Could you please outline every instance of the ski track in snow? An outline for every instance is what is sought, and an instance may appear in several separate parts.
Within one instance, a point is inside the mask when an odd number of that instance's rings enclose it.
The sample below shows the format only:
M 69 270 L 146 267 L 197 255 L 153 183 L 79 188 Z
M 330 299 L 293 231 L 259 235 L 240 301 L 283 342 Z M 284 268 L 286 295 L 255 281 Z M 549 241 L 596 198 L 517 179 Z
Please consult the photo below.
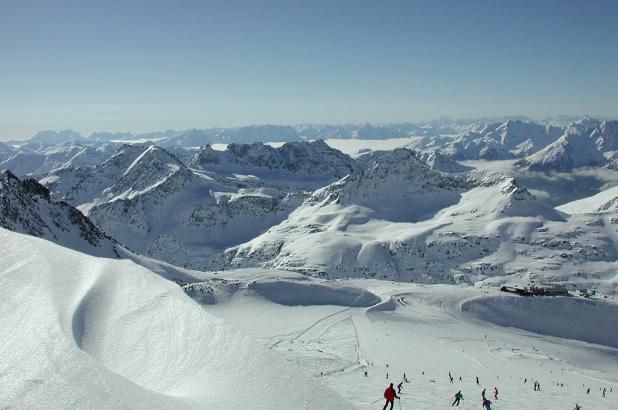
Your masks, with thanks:
M 409 285 L 367 280 L 349 280 L 345 286 L 358 286 L 379 295 L 383 303 L 392 298 L 394 311 L 383 311 L 365 307 L 301 306 L 290 307 L 277 304 L 251 292 L 239 295 L 223 303 L 206 307 L 215 315 L 250 334 L 259 335 L 262 342 L 311 373 L 361 409 L 377 409 L 383 406 L 382 392 L 389 382 L 398 383 L 404 371 L 411 382 L 404 385 L 401 403 L 402 409 L 448 409 L 457 390 L 462 389 L 465 399 L 459 409 L 481 408 L 480 392 L 484 387 L 492 395 L 494 385 L 501 391 L 492 408 L 508 410 L 537 409 L 572 409 L 576 401 L 586 409 L 612 409 L 615 392 L 609 393 L 609 389 L 618 383 L 618 349 L 601 346 L 539 334 L 517 328 L 500 326 L 462 312 L 461 307 L 465 301 L 495 297 L 497 292 L 466 287 Z M 541 383 L 541 392 L 533 392 L 532 385 L 536 379 Z M 269 322 L 254 320 L 251 316 L 276 318 Z M 607 387 L 607 398 L 602 398 L 598 389 L 602 386 Z M 449 370 L 456 379 L 452 385 L 448 381 Z M 586 387 L 591 387 L 591 395 L 584 394 Z M 564 387 L 556 386 L 554 382 L 563 383 Z M 478 375 L 480 386 L 474 382 Z

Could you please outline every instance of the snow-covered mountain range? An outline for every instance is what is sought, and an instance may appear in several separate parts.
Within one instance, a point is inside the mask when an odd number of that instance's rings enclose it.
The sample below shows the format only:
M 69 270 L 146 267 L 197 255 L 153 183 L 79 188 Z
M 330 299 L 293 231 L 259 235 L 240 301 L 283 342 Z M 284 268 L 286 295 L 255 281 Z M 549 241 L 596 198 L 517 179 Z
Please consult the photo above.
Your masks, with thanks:
M 543 126 L 535 123 L 509 119 L 503 123 L 479 124 L 455 135 L 443 135 L 438 138 L 431 136 L 424 137 L 410 144 L 409 147 L 418 150 L 437 149 L 445 155 L 456 160 L 469 160 L 476 159 L 495 160 L 521 157 L 537 151 L 552 143 L 561 133 L 561 128 L 552 126 Z
M 397 138 L 411 136 L 428 136 L 451 135 L 466 131 L 479 131 L 492 124 L 498 125 L 510 121 L 537 124 L 541 126 L 558 127 L 563 128 L 581 117 L 563 116 L 533 120 L 524 116 L 504 116 L 500 117 L 486 117 L 463 119 L 452 119 L 445 116 L 428 121 L 418 122 L 375 124 L 368 123 L 335 125 L 324 124 L 274 125 L 270 124 L 245 126 L 241 127 L 154 131 L 141 133 L 96 131 L 86 138 L 76 131 L 70 129 L 58 131 L 51 130 L 41 131 L 27 141 L 34 143 L 55 144 L 66 142 L 78 142 L 145 141 L 150 140 L 164 146 L 180 145 L 186 147 L 195 147 L 215 143 L 247 143 L 271 141 L 289 142 L 307 139 L 331 139 L 335 138 L 378 139 Z M 17 145 L 26 141 L 11 141 Z
M 607 263 L 599 269 L 607 273 L 615 261 L 614 238 L 615 232 L 613 199 L 608 197 L 585 213 L 577 203 L 555 209 L 530 193 L 518 180 L 493 172 L 478 172 L 456 160 L 522 158 L 517 164 L 531 171 L 548 169 L 564 171 L 583 166 L 610 166 L 615 151 L 617 122 L 584 118 L 563 128 L 510 119 L 494 124 L 466 123 L 453 135 L 415 137 L 409 144 L 417 149 L 361 150 L 351 158 L 322 140 L 278 143 L 227 144 L 225 149 L 206 145 L 189 150 L 178 145 L 109 142 L 115 136 L 101 136 L 96 144 L 88 139 L 55 145 L 46 143 L 0 146 L 8 157 L 2 166 L 13 166 L 23 174 L 37 175 L 53 201 L 64 201 L 83 212 L 99 230 L 134 252 L 175 265 L 195 269 L 254 267 L 279 268 L 325 277 L 373 277 L 432 283 L 493 281 L 510 276 L 526 282 L 528 275 L 541 273 L 552 280 L 570 282 L 572 275 L 590 264 Z M 585 285 L 599 288 L 606 277 L 605 273 Z M 37 161 L 20 160 L 28 153 L 38 155 Z M 367 125 L 365 137 L 380 128 Z M 449 120 L 431 125 L 444 129 Z
M 331 181 L 335 178 L 342 178 L 357 169 L 356 163 L 353 159 L 339 151 L 328 146 L 322 139 L 308 142 L 288 142 L 277 148 L 262 143 L 242 144 L 229 144 L 225 151 L 218 151 L 208 145 L 199 149 L 192 158 L 188 165 L 191 167 L 227 176 L 238 175 L 251 175 L 274 184 L 280 184 L 290 180 L 305 184 L 309 183 L 315 186 L 325 185 L 324 181 Z
M 536 280 L 609 290 L 616 286 L 615 268 L 618 256 L 616 245 L 618 219 L 610 200 L 587 213 L 575 212 L 568 205 L 558 210 L 538 199 L 513 178 L 485 172 L 471 172 L 463 174 L 446 174 L 431 169 L 410 150 L 400 149 L 378 158 L 368 167 L 315 192 L 283 222 L 248 242 L 227 250 L 217 261 L 220 268 L 258 267 L 290 270 L 326 278 L 365 277 L 426 283 L 450 283 L 486 281 L 490 283 L 527 283 Z
M 282 223 L 249 242 L 228 250 L 219 262 L 224 267 L 263 267 L 292 270 L 325 277 L 371 277 L 421 282 L 439 282 L 476 281 L 485 277 L 501 275 L 516 268 L 509 266 L 512 260 L 498 261 L 491 258 L 503 247 L 516 241 L 527 243 L 545 223 L 563 223 L 566 216 L 536 198 L 513 179 L 496 174 L 478 173 L 451 175 L 433 170 L 419 160 L 412 150 L 398 149 L 377 159 L 368 169 L 360 171 L 315 192 Z
M 115 150 L 115 144 L 106 144 L 84 145 L 72 142 L 64 142 L 57 145 L 51 144 L 43 144 L 33 143 L 25 144 L 17 148 L 9 147 L 4 149 L 0 146 L 0 169 L 9 169 L 19 176 L 31 176 L 38 177 L 62 168 L 69 167 L 79 167 L 95 165 L 109 157 Z
M 203 133 L 152 135 L 137 141 L 133 135 L 107 135 L 58 143 L 64 136 L 42 135 L 39 142 L 0 145 L 1 164 L 19 170 L 19 176 L 7 169 L 0 174 L 0 301 L 0 323 L 5 330 L 0 377 L 5 388 L 0 394 L 3 403 L 14 408 L 273 408 L 282 404 L 301 409 L 374 408 L 386 383 L 411 376 L 402 396 L 403 405 L 433 409 L 437 397 L 449 398 L 455 388 L 467 391 L 500 382 L 502 408 L 517 410 L 533 402 L 542 409 L 578 401 L 591 408 L 612 408 L 604 393 L 586 394 L 589 385 L 615 386 L 616 363 L 606 360 L 616 346 L 616 304 L 611 299 L 618 289 L 618 173 L 611 168 L 617 156 L 616 121 L 580 120 L 565 127 L 530 123 L 522 119 L 484 124 L 473 122 L 456 126 L 445 118 L 424 128 L 367 126 L 357 129 L 356 139 L 253 142 L 205 145 Z M 500 286 L 557 285 L 580 297 L 523 298 L 500 294 Z M 571 194 L 556 202 L 542 187 L 564 177 Z M 399 136 L 402 129 L 416 136 L 374 141 L 362 139 L 386 135 Z M 524 379 L 542 381 L 544 394 L 530 390 Z M 337 128 L 307 129 L 303 133 L 338 133 Z M 464 378 L 454 386 L 445 379 L 449 371 Z M 284 139 L 293 135 L 289 128 L 272 128 Z M 584 190 L 571 186 L 581 180 L 596 182 Z M 257 129 L 251 138 L 266 138 Z M 545 182 L 527 189 L 536 178 Z
M 618 121 L 605 121 L 601 123 L 595 120 L 588 119 L 579 121 L 568 126 L 561 137 L 541 150 L 534 153 L 519 161 L 516 165 L 523 168 L 534 171 L 554 171 L 565 172 L 577 168 L 585 167 L 606 166 L 616 167 L 615 157 L 618 146 Z
M 65 167 L 40 180 L 52 191 L 53 196 L 69 202 L 83 211 L 102 229 L 134 251 L 179 265 L 195 268 L 205 268 L 212 255 L 249 240 L 282 221 L 304 199 L 305 191 L 334 181 L 355 169 L 355 163 L 350 157 L 327 146 L 324 142 L 287 143 L 277 149 L 259 143 L 250 145 L 232 145 L 225 151 L 215 151 L 208 146 L 196 151 L 187 165 L 163 148 L 152 145 L 123 145 L 107 160 L 93 167 Z
M 548 119 L 538 122 L 521 117 L 509 118 L 485 118 L 469 120 L 452 120 L 445 118 L 417 124 L 409 123 L 377 125 L 370 124 L 277 126 L 273 125 L 260 125 L 232 128 L 195 129 L 180 131 L 171 130 L 139 134 L 125 133 L 95 132 L 86 139 L 73 130 L 40 132 L 28 141 L 15 141 L 0 147 L 0 162 L 10 161 L 1 166 L 11 169 L 18 175 L 40 175 L 62 165 L 77 154 L 81 165 L 92 165 L 98 159 L 93 156 L 109 154 L 121 143 L 151 143 L 165 148 L 180 157 L 184 157 L 186 150 L 193 151 L 211 144 L 277 143 L 323 139 L 382 140 L 392 138 L 411 138 L 408 147 L 420 152 L 439 151 L 441 155 L 456 160 L 490 160 L 526 158 L 531 164 L 540 161 L 538 157 L 528 158 L 545 149 L 544 155 L 551 157 L 559 156 L 556 152 L 569 148 L 549 147 L 553 144 L 565 145 L 557 139 L 567 134 L 588 133 L 599 151 L 606 153 L 615 151 L 616 121 L 601 121 L 586 117 L 568 123 L 563 119 Z M 568 128 L 578 126 L 584 129 L 577 131 Z M 80 148 L 89 147 L 88 152 L 79 152 Z

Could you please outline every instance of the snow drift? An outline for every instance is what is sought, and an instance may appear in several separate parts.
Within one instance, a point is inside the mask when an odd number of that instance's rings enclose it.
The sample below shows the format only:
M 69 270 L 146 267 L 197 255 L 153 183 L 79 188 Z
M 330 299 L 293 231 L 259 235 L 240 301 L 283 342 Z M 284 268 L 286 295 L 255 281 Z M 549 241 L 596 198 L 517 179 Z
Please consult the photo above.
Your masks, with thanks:
M 498 296 L 499 297 L 475 298 L 464 302 L 461 307 L 462 311 L 476 317 L 502 326 L 506 326 L 557 337 L 576 340 L 605 345 L 618 348 L 618 305 L 599 301 L 592 301 L 566 297 L 536 297 Z
M 207 313 L 183 293 L 180 287 L 129 261 L 90 257 L 40 239 L 0 229 L 0 327 L 2 331 L 0 389 L 0 402 L 8 408 L 123 408 L 270 409 L 281 405 L 283 391 L 287 408 L 312 409 L 332 409 L 351 408 L 344 400 L 273 353 L 258 346 Z
M 292 281 L 274 280 L 268 281 L 256 282 L 250 287 L 255 291 L 262 296 L 276 303 L 289 306 L 326 305 L 334 305 L 354 307 L 368 307 L 376 304 L 380 302 L 380 298 L 372 293 L 364 289 L 351 287 L 322 285 L 317 283 L 307 283 Z

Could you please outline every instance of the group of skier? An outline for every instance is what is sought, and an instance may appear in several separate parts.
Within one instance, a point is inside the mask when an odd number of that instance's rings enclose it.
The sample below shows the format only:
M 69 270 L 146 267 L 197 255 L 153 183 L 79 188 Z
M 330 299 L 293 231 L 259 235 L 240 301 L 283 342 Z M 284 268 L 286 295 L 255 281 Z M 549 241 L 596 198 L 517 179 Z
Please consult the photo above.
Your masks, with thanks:
M 482 401 L 482 406 L 484 409 L 491 410 L 491 407 L 492 403 L 486 396 L 486 389 L 483 389 L 481 393 Z M 463 395 L 460 390 L 455 394 L 454 399 L 453 403 L 452 401 L 451 407 L 455 406 L 459 406 L 461 400 L 464 400 Z M 497 400 L 498 398 L 498 391 L 497 387 L 494 387 L 494 399 Z
M 385 403 L 383 409 L 386 410 L 389 405 L 391 410 L 393 409 L 395 399 L 400 399 L 399 395 L 401 394 L 404 382 L 409 382 L 404 372 L 402 381 L 396 386 L 397 390 L 395 390 L 394 383 L 392 383 L 385 389 L 384 394 Z M 486 410 L 491 410 L 493 402 L 486 397 L 486 387 L 481 392 L 482 404 L 482 408 Z M 465 399 L 460 389 L 455 395 L 452 404 L 451 402 L 451 407 L 459 406 L 460 402 Z M 493 399 L 498 400 L 499 391 L 497 387 L 494 387 L 493 392 Z M 534 391 L 540 391 L 540 384 L 538 381 L 534 381 L 533 387 Z M 453 383 L 454 379 L 450 371 L 448 374 L 450 383 Z M 580 410 L 583 408 L 576 402 L 574 410 Z M 602 388 L 602 396 L 606 397 L 607 388 Z M 476 377 L 476 384 L 480 385 L 479 377 Z M 589 387 L 586 392 L 588 395 L 591 389 Z M 524 379 L 525 384 L 529 379 Z M 367 377 L 367 372 L 365 372 L 365 377 Z M 610 392 L 614 391 L 610 388 Z M 458 378 L 461 382 L 461 377 Z
M 409 382 L 404 372 L 404 380 L 397 385 L 397 392 L 394 387 L 394 383 L 390 383 L 388 387 L 385 389 L 384 394 L 385 403 L 382 410 L 386 410 L 389 405 L 391 410 L 393 409 L 395 399 L 400 399 L 399 395 L 403 386 L 404 381 Z M 482 399 L 482 407 L 487 410 L 491 410 L 492 403 L 486 396 L 486 389 L 483 389 L 481 393 Z M 463 395 L 460 390 L 455 394 L 453 404 L 452 402 L 451 407 L 455 406 L 459 406 L 460 402 L 464 399 Z M 498 391 L 497 387 L 494 387 L 493 395 L 495 400 L 497 400 L 499 391 Z M 453 377 L 449 371 L 449 377 L 452 384 Z M 476 379 L 478 385 L 479 382 L 478 376 Z

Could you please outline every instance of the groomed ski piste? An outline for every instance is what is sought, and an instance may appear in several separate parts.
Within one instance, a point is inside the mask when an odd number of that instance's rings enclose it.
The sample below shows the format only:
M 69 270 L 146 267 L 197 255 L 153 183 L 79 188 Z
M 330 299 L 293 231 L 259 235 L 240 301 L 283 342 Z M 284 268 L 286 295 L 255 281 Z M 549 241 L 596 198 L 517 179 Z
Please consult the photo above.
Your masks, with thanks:
M 446 285 L 423 285 L 374 280 L 321 280 L 285 271 L 257 269 L 204 273 L 183 288 L 128 260 L 105 259 L 78 253 L 47 241 L 1 229 L 0 238 L 1 250 L 0 324 L 3 330 L 0 381 L 0 398 L 3 408 L 60 408 L 331 409 L 382 409 L 384 387 L 407 379 L 396 409 L 448 409 L 458 389 L 465 395 L 459 409 L 481 408 L 481 391 L 485 387 L 495 409 L 573 409 L 576 402 L 584 409 L 615 409 L 618 385 L 618 305 L 615 301 L 569 297 L 521 297 L 502 294 L 495 288 Z M 533 391 L 534 381 L 540 382 L 541 391 Z M 498 400 L 493 399 L 494 386 L 499 390 Z
M 585 409 L 614 409 L 618 385 L 618 305 L 612 301 L 592 300 L 574 297 L 523 297 L 507 295 L 494 288 L 435 285 L 429 286 L 372 280 L 317 281 L 294 273 L 254 269 L 218 273 L 206 282 L 187 286 L 186 290 L 209 311 L 302 368 L 361 409 L 381 409 L 384 403 L 383 390 L 389 383 L 400 384 L 405 374 L 410 383 L 403 383 L 400 405 L 402 409 L 449 409 L 456 391 L 461 390 L 465 398 L 458 408 L 469 409 L 481 408 L 481 392 L 485 387 L 495 409 L 573 409 L 577 403 Z M 534 381 L 540 382 L 541 391 L 533 391 Z M 493 399 L 493 388 L 498 387 L 498 400 Z M 453 383 L 449 383 L 449 371 L 454 377 Z M 602 397 L 602 388 L 606 388 L 606 397 Z

